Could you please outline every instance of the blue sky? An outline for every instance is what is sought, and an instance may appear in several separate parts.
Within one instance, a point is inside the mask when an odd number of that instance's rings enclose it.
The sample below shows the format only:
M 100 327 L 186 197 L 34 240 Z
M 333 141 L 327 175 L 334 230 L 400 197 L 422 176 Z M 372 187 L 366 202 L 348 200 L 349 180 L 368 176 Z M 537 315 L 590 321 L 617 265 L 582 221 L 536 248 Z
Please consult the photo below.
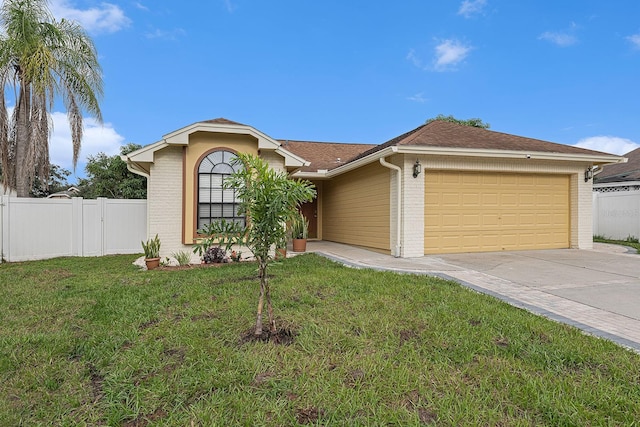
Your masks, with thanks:
M 105 90 L 102 106 L 105 125 L 100 128 L 88 117 L 81 159 L 76 174 L 82 177 L 85 157 L 100 151 L 116 155 L 121 144 L 132 142 L 144 145 L 158 141 L 165 134 L 197 121 L 223 117 L 253 126 L 274 138 L 340 142 L 382 143 L 441 113 L 463 119 L 478 117 L 491 124 L 493 130 L 620 154 L 640 146 L 639 106 L 640 92 L 640 2 L 633 0 L 610 2 L 590 0 L 404 0 L 396 2 L 377 1 L 223 0 L 194 1 L 140 0 L 134 1 L 50 0 L 53 15 L 79 21 L 94 38 L 104 72 Z M 70 169 L 71 145 L 59 105 L 54 114 L 55 129 L 51 153 L 52 161 Z

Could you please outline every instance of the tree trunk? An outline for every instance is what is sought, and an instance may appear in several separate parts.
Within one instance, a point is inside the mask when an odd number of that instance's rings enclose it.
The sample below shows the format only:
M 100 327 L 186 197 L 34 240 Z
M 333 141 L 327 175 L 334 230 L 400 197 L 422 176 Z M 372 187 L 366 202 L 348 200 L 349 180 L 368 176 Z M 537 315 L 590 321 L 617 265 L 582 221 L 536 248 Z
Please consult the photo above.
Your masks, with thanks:
M 265 293 L 266 275 L 266 269 L 267 263 L 260 257 L 258 257 L 259 265 L 260 289 L 260 293 L 257 313 L 256 324 L 254 334 L 258 336 L 262 335 L 262 314 L 263 310 Z
M 271 300 L 270 291 L 270 287 L 268 282 L 268 278 L 265 270 L 264 286 L 267 303 L 268 316 L 269 320 L 270 327 L 270 331 L 273 335 L 277 332 L 275 322 Z
M 15 116 L 17 124 L 15 123 L 16 128 L 15 139 L 16 144 L 15 161 L 16 187 L 17 197 L 30 197 L 31 183 L 29 177 L 31 175 L 29 168 L 34 168 L 33 159 L 28 159 L 30 139 L 28 120 L 30 112 L 30 90 L 21 83 L 18 104 L 16 107 L 18 110 Z

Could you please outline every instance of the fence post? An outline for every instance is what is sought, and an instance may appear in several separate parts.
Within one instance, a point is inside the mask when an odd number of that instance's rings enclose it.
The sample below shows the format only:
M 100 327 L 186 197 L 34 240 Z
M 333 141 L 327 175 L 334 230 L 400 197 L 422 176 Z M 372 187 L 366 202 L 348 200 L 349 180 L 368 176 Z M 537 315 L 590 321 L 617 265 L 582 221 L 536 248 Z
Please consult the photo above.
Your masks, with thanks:
M 72 220 L 71 224 L 72 230 L 72 256 L 84 256 L 83 233 L 83 197 L 72 197 Z
M 638 222 L 636 230 L 638 234 L 635 237 L 639 239 L 640 239 L 640 192 L 639 190 L 636 199 L 638 203 L 637 209 L 636 213 L 637 211 Z
M 4 235 L 5 237 L 4 228 L 5 228 L 4 223 L 5 217 L 9 218 L 4 212 L 9 202 L 8 200 L 8 196 L 2 195 L 0 198 L 0 263 L 4 262 L 5 258 L 4 247 L 5 249 L 4 240 Z
M 592 233 L 594 236 L 599 235 L 599 192 L 594 190 L 592 198 L 593 199 L 592 206 Z
M 107 210 L 106 207 L 107 198 L 98 197 L 97 200 L 98 205 L 99 219 L 100 223 L 98 224 L 100 231 L 100 256 L 104 256 L 106 252 L 106 243 L 105 228 L 105 224 L 106 218 L 105 218 Z

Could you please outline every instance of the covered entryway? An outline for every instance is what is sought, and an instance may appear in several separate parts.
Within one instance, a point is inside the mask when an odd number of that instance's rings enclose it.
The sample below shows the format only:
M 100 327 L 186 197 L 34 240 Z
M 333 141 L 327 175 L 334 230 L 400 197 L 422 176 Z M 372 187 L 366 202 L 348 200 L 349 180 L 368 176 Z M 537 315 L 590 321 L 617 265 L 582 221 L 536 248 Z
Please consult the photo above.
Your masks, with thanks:
M 445 171 L 425 170 L 424 254 L 501 251 L 506 250 L 557 249 L 570 247 L 570 200 L 569 175 Z
M 308 221 L 308 239 L 314 239 L 318 237 L 318 233 L 317 220 L 318 216 L 317 207 L 317 196 L 311 202 L 303 203 L 300 208 L 301 212 Z

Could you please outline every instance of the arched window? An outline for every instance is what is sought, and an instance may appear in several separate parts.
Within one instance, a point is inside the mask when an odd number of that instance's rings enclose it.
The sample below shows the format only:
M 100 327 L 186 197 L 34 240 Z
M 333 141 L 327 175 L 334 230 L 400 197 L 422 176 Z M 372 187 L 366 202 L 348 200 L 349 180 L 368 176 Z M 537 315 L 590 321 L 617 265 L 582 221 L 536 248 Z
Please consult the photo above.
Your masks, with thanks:
M 198 168 L 197 229 L 201 229 L 204 225 L 223 218 L 229 221 L 239 222 L 244 225 L 246 220 L 239 212 L 239 202 L 235 190 L 222 188 L 224 179 L 235 172 L 242 169 L 242 164 L 234 161 L 237 157 L 234 152 L 223 150 L 218 150 L 210 153 L 203 158 Z

